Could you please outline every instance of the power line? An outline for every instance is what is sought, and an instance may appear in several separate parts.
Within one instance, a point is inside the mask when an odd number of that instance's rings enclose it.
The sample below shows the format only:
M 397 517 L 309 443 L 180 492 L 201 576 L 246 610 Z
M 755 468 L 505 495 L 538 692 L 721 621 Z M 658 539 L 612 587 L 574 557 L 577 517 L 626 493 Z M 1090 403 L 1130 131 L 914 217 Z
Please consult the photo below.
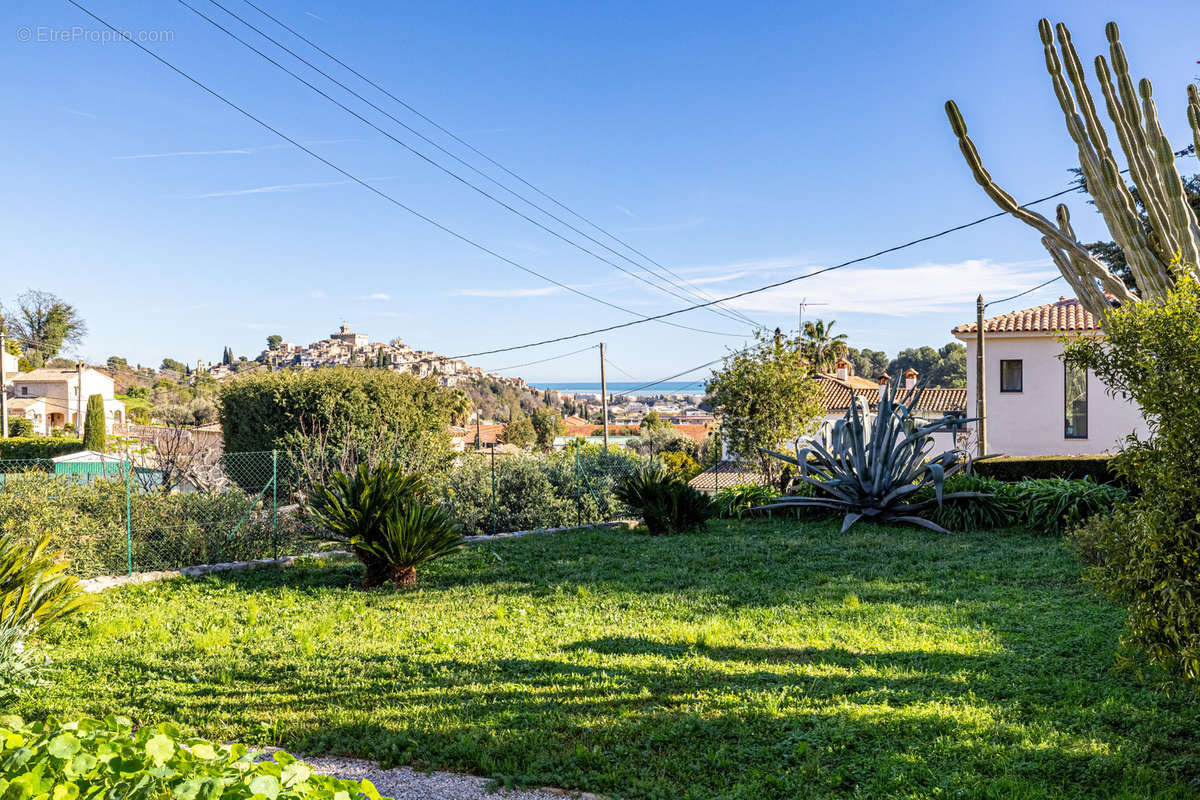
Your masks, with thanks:
M 1006 215 L 1008 211 L 1000 211 L 995 213 L 862 256 L 786 279 L 719 298 L 710 302 L 651 316 L 642 321 L 660 319 L 689 311 L 699 307 L 732 300 L 766 291 L 860 263 L 929 241 L 934 240 Z M 614 325 L 579 333 L 501 349 L 469 354 L 458 358 L 463 358 L 527 348 L 620 329 L 642 323 L 638 321 Z M 1019 207 L 1026 208 L 1073 192 L 1084 191 L 1084 187 L 1076 185 L 1025 203 Z M 1194 153 L 1194 146 L 1190 145 L 1173 154 L 1178 158 Z M 1126 167 L 1121 173 L 1129 172 Z
M 605 300 L 563 283 L 505 256 L 458 232 L 405 204 L 389 194 L 335 164 L 293 138 L 285 134 L 162 57 L 107 21 L 92 12 L 75 0 L 66 0 L 71 4 L 111 31 L 231 108 L 318 161 L 391 203 L 449 235 L 516 268 L 575 294 L 598 303 L 649 321 L 650 317 Z M 714 332 L 674 323 L 665 323 L 672 326 L 703 333 Z
M 1064 277 L 1060 274 L 1055 277 L 1017 294 L 1004 298 L 998 300 L 990 301 L 984 304 L 985 308 L 991 305 L 1007 302 L 1022 297 L 1062 279 Z
M 516 208 L 393 135 L 327 93 L 184 0 L 177 0 L 180 4 L 240 44 L 374 130 L 464 185 L 561 241 L 651 287 L 678 299 L 689 301 L 696 299 L 672 291 L 649 280 L 563 235 Z M 437 149 L 571 230 L 655 277 L 659 277 L 631 259 L 518 194 L 441 146 L 290 49 L 215 0 L 209 2 L 330 81 Z M 719 316 L 741 322 L 738 318 L 710 309 Z
M 621 394 L 630 395 L 689 374 L 714 365 L 723 361 L 725 356 L 661 379 L 637 387 L 632 389 L 622 391 Z M 744 351 L 734 351 L 735 353 Z
M 567 353 L 534 361 L 502 367 L 492 368 L 489 372 L 501 372 L 513 369 L 545 363 L 562 359 L 595 349 L 598 345 L 589 345 L 589 346 Z M 406 362 L 409 363 L 417 363 L 415 362 Z
M 606 356 L 605 361 L 607 364 L 623 374 L 624 375 L 632 380 L 637 380 L 631 373 L 613 362 L 611 359 Z
M 249 0 L 242 0 L 246 4 L 271 21 L 330 60 L 337 64 L 398 104 L 459 144 L 510 176 L 552 203 L 637 255 L 688 285 L 705 299 L 712 299 L 709 295 L 684 278 L 655 260 L 646 254 L 618 237 L 531 183 L 512 170 L 492 158 L 458 136 L 379 84 L 353 68 L 348 64 L 327 50 L 323 48 L 259 6 Z M 766 328 L 762 324 L 757 322 L 742 312 L 733 308 L 733 312 L 746 321 L 758 328 Z M 549 213 L 522 197 L 524 201 L 548 214 Z M 276 41 L 277 46 L 290 52 Z M 307 64 L 308 62 L 298 56 L 294 56 Z M 465 163 L 452 154 L 447 153 L 461 162 Z M 504 188 L 515 195 L 516 193 L 504 186 Z M 448 152 L 436 144 L 443 152 Z M 251 26 L 243 20 L 241 20 L 245 25 Z M 269 39 L 266 35 L 259 31 L 260 34 Z M 233 14 L 226 9 L 226 13 Z M 605 247 L 612 252 L 617 252 Z M 620 256 L 628 260 L 626 256 Z M 678 284 L 672 284 L 679 288 Z

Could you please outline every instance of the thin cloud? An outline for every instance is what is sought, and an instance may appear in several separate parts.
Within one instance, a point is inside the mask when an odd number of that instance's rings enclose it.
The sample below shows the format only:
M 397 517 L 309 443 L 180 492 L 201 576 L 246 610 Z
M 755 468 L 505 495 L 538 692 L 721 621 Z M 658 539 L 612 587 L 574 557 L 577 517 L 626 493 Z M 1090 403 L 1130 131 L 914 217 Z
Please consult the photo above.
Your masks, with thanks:
M 90 119 L 98 119 L 97 115 L 93 113 L 66 107 L 58 107 L 57 110 L 63 113 Z
M 496 289 L 487 289 L 469 288 L 456 290 L 453 294 L 461 296 L 502 298 L 533 297 L 547 296 L 562 291 L 561 287 L 553 286 L 530 288 Z
M 391 297 L 389 294 L 380 292 L 375 292 L 364 297 L 363 299 L 375 301 L 390 301 Z
M 205 199 L 264 194 L 293 192 L 316 188 L 325 188 L 357 184 L 357 181 L 347 180 L 333 181 L 282 184 L 231 190 L 224 190 L 194 195 L 186 195 L 183 199 Z M 394 179 L 394 175 L 363 179 L 368 183 L 385 181 Z
M 636 216 L 631 210 L 623 206 L 617 205 L 617 210 L 630 217 Z
M 729 305 L 749 311 L 793 313 L 804 298 L 823 303 L 822 313 L 839 312 L 899 316 L 927 313 L 942 313 L 959 310 L 973 312 L 975 299 L 982 289 L 985 295 L 1001 297 L 1027 289 L 1054 276 L 1054 268 L 1048 260 L 1006 263 L 998 263 L 985 259 L 972 259 L 956 263 L 940 264 L 929 263 L 902 268 L 871 268 L 855 267 L 824 274 L 776 289 L 730 301 Z M 1046 291 L 1062 291 L 1058 286 Z
M 258 153 L 286 149 L 294 146 L 288 143 L 276 143 L 266 145 L 204 150 L 191 150 L 134 154 L 113 156 L 113 160 L 141 160 L 171 158 L 183 158 L 234 155 L 252 155 Z M 307 146 L 315 146 L 357 141 L 356 139 L 327 139 L 301 142 Z M 95 116 L 89 114 L 85 116 Z
M 315 13 L 310 11 L 305 11 L 304 14 L 321 22 L 325 22 L 326 20 Z
M 314 299 L 323 299 L 327 297 L 326 292 L 320 289 L 312 289 L 307 292 L 307 296 Z

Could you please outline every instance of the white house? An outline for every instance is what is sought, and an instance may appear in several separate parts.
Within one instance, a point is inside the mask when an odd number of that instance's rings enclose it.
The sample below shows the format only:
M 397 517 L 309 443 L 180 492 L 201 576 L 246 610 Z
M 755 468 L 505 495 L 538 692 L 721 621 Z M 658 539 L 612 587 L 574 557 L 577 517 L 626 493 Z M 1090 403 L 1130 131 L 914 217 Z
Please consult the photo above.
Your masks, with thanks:
M 89 397 L 94 394 L 100 395 L 104 403 L 106 427 L 111 434 L 113 424 L 125 422 L 125 404 L 114 397 L 113 379 L 103 372 L 90 367 L 84 367 L 80 370 L 71 369 L 44 368 L 13 375 L 8 387 L 8 417 L 29 419 L 36 434 L 47 435 L 69 423 L 77 427 L 81 425 Z
M 872 415 L 877 411 L 879 399 L 886 385 L 892 380 L 891 376 L 882 375 L 873 380 L 856 375 L 853 364 L 844 359 L 838 359 L 834 373 L 818 373 L 818 384 L 821 390 L 825 414 L 820 424 L 822 432 L 830 430 L 835 423 L 844 417 L 855 397 L 863 397 Z M 965 388 L 926 387 L 921 393 L 912 412 L 919 418 L 934 420 L 948 415 L 962 417 L 967 409 Z M 903 381 L 897 394 L 897 401 L 909 402 L 907 393 L 915 390 L 919 382 L 916 370 L 910 368 L 901 377 Z M 936 453 L 952 449 L 956 446 L 956 428 L 933 433 Z
M 1093 373 L 1066 365 L 1062 359 L 1064 335 L 1103 336 L 1097 321 L 1076 299 L 1063 297 L 1056 302 L 984 320 L 985 386 L 988 451 L 1019 456 L 1096 454 L 1116 451 L 1131 432 L 1145 436 L 1148 428 L 1137 404 L 1108 394 L 1105 386 Z M 968 417 L 976 417 L 976 379 L 977 323 L 957 325 L 951 332 L 967 346 L 967 385 Z

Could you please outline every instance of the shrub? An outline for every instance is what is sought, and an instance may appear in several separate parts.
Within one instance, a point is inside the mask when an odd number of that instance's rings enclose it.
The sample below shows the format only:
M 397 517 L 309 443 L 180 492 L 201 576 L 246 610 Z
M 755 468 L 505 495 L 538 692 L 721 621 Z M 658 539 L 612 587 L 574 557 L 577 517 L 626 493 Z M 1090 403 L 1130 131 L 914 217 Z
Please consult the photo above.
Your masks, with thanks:
M 1080 480 L 1089 478 L 1097 483 L 1121 483 L 1125 482 L 1112 469 L 1113 455 L 1081 455 L 1077 456 L 1034 456 L 1026 457 L 1000 456 L 974 462 L 972 471 L 979 476 L 993 478 L 1007 482 L 1016 482 L 1027 479 L 1058 478 Z
M 83 449 L 83 443 L 77 440 L 59 437 L 39 437 L 19 438 L 14 436 L 6 439 L 0 439 L 0 460 L 26 460 L 49 459 L 59 456 L 77 452 Z
M 0 717 L 0 761 L 4 766 L 0 789 L 5 797 L 68 800 L 81 797 L 210 799 L 245 800 L 280 797 L 292 800 L 346 800 L 359 797 L 380 800 L 380 794 L 368 780 L 350 781 L 314 774 L 311 768 L 284 751 L 273 752 L 270 759 L 260 760 L 259 754 L 240 744 L 220 744 L 183 736 L 175 726 L 166 723 L 134 729 L 129 719 L 109 715 L 104 720 L 84 719 L 63 724 L 54 719 L 28 724 L 15 717 Z
M 17 417 L 8 419 L 8 432 L 10 438 L 23 438 L 32 437 L 34 433 L 32 423 L 29 419 Z
M 617 486 L 616 496 L 641 514 L 650 533 L 655 535 L 682 533 L 696 530 L 704 526 L 713 513 L 712 501 L 707 495 L 693 488 L 677 477 L 671 475 L 657 465 L 649 465 L 637 470 Z
M 1200 553 L 1200 527 L 1195 520 L 1181 521 L 1172 509 L 1151 506 L 1140 500 L 1133 505 L 1118 508 L 1110 514 L 1095 515 L 1070 531 L 1069 538 L 1087 565 L 1084 577 L 1112 600 L 1128 605 L 1129 617 L 1123 644 L 1143 649 L 1155 663 L 1190 680 L 1200 679 L 1200 615 L 1197 611 L 1195 565 Z
M 1014 484 L 1006 483 L 997 479 L 974 474 L 958 473 L 945 480 L 944 490 L 950 497 L 944 501 L 940 507 L 935 507 L 926 512 L 927 519 L 948 530 L 963 533 L 1010 527 L 1020 525 L 1021 519 L 1013 491 Z M 964 498 L 954 497 L 959 493 L 971 493 L 970 497 Z M 927 498 L 933 497 L 933 490 L 928 490 L 922 494 Z
M 1010 485 L 1009 496 L 1021 523 L 1032 531 L 1058 535 L 1068 528 L 1098 513 L 1108 513 L 1129 500 L 1129 493 L 1121 487 L 1096 483 L 1090 479 L 1070 480 L 1058 478 L 1024 480 Z
M 0 701 L 9 702 L 21 696 L 31 687 L 39 683 L 39 674 L 43 665 L 35 650 L 28 642 L 28 630 L 0 623 Z
M 0 626 L 27 631 L 50 622 L 79 613 L 91 605 L 93 598 L 81 589 L 76 578 L 66 575 L 67 562 L 49 552 L 49 537 L 45 534 L 33 545 L 21 545 L 8 536 L 0 537 Z
M 294 452 L 303 487 L 324 481 L 334 471 L 352 471 L 362 460 L 374 466 L 384 460 L 401 463 L 408 472 L 432 476 L 447 468 L 452 458 L 449 430 L 457 395 L 429 380 L 389 370 L 334 368 L 260 373 L 240 377 L 221 386 L 219 414 L 226 452 L 257 452 L 278 449 Z M 261 484 L 254 475 L 241 473 L 238 465 L 231 465 L 234 479 L 246 488 Z
M 750 513 L 753 508 L 769 504 L 777 496 L 774 488 L 766 485 L 749 483 L 720 489 L 713 497 L 714 510 L 717 515 L 723 518 L 741 518 Z
M 389 581 L 397 588 L 412 587 L 416 582 L 415 567 L 456 551 L 462 544 L 462 532 L 444 509 L 432 505 L 428 500 L 430 489 L 421 478 L 407 474 L 396 465 L 372 467 L 361 463 L 353 474 L 336 472 L 326 485 L 315 487 L 309 502 L 308 511 L 316 523 L 324 527 L 334 538 L 347 543 L 365 568 L 364 588 L 373 588 Z
M 1093 371 L 1114 394 L 1137 402 L 1146 418 L 1152 436 L 1144 441 L 1131 436 L 1114 462 L 1115 471 L 1132 483 L 1140 495 L 1134 503 L 1109 515 L 1094 517 L 1079 527 L 1073 536 L 1092 565 L 1087 574 L 1099 589 L 1130 604 L 1128 642 L 1144 647 L 1153 661 L 1188 678 L 1200 680 L 1200 597 L 1195 588 L 1196 563 L 1200 563 L 1200 474 L 1195 465 L 1200 436 L 1200 284 L 1181 269 L 1174 288 L 1164 296 L 1115 308 L 1104 317 L 1105 338 L 1083 337 L 1070 341 L 1065 352 L 1069 362 Z
M 703 471 L 701 467 L 694 457 L 684 452 L 664 452 L 656 457 L 667 471 L 684 481 L 688 481 Z
M 84 424 L 84 431 L 82 439 L 83 449 L 104 452 L 107 444 L 107 435 L 103 399 L 100 394 L 93 394 L 88 399 Z
M 66 563 L 48 552 L 49 538 L 44 535 L 33 545 L 20 545 L 8 536 L 0 537 L 0 698 L 10 698 L 18 695 L 35 682 L 41 664 L 36 657 L 30 642 L 31 635 L 41 626 L 81 612 L 92 605 L 93 597 L 83 592 L 76 579 L 65 574 Z
M 449 511 L 468 534 L 492 534 L 493 523 L 500 532 L 571 525 L 580 517 L 576 498 L 579 492 L 574 475 L 574 464 L 565 464 L 556 456 L 539 457 L 530 455 L 503 456 L 495 459 L 495 495 L 493 499 L 492 465 L 490 456 L 468 454 L 440 481 L 439 492 Z

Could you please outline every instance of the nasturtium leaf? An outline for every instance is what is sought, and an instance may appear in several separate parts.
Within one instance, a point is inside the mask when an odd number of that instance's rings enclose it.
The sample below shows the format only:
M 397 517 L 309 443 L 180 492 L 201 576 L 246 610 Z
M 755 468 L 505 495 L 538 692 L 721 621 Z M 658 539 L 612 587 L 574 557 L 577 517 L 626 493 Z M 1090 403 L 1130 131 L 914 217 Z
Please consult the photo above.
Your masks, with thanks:
M 47 749 L 48 753 L 55 758 L 66 760 L 79 751 L 80 747 L 80 743 L 77 737 L 70 733 L 61 733 L 49 742 Z
M 225 788 L 225 784 L 223 780 L 214 778 L 204 781 L 195 800 L 219 800 L 223 793 Z
M 167 736 L 160 733 L 150 738 L 145 747 L 146 754 L 157 764 L 164 764 L 174 753 L 176 748 L 174 742 Z
M 261 794 L 268 798 L 268 800 L 275 800 L 280 791 L 280 785 L 277 779 L 268 775 L 258 775 L 250 781 L 249 788 L 252 793 L 256 795 Z
M 205 743 L 200 743 L 192 746 L 191 750 L 193 755 L 198 759 L 209 760 L 217 757 L 217 753 L 215 749 L 211 744 Z
M 297 761 L 293 761 L 284 768 L 282 774 L 282 781 L 284 786 L 290 788 L 307 780 L 312 775 L 312 770 L 307 765 Z
M 52 791 L 52 800 L 76 800 L 79 794 L 79 786 L 73 782 L 67 783 L 59 782 L 54 787 Z

